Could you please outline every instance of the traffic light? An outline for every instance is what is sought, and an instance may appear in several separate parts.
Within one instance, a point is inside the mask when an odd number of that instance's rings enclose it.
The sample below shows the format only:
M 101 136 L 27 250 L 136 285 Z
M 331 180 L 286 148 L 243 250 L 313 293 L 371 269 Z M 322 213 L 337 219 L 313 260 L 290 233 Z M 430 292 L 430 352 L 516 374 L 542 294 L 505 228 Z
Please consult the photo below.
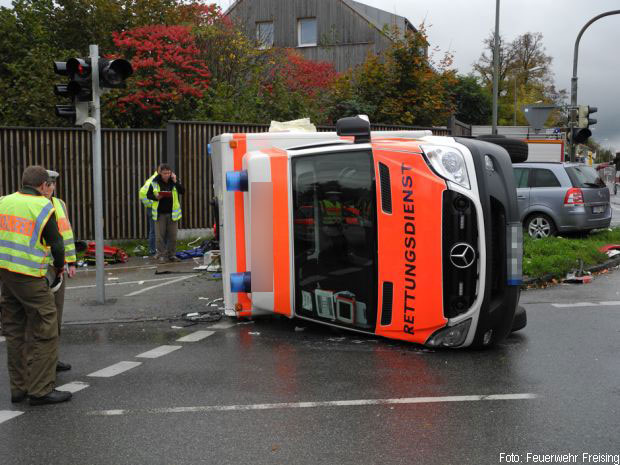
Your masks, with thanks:
M 593 113 L 597 112 L 597 108 L 586 105 L 579 105 L 577 109 L 577 126 L 569 130 L 568 137 L 569 141 L 573 144 L 584 144 L 592 134 L 590 126 L 596 124 L 597 120 L 588 116 Z
M 90 58 L 71 58 L 66 63 L 66 70 L 69 77 L 70 81 L 67 87 L 68 92 L 75 97 L 77 102 L 88 102 L 92 100 L 92 82 Z
M 129 61 L 122 59 L 111 59 L 99 58 L 98 62 L 99 76 L 99 88 L 125 88 L 126 86 L 125 80 L 133 74 L 133 68 Z
M 597 120 L 588 116 L 591 114 L 597 112 L 597 107 L 591 107 L 587 105 L 580 105 L 578 109 L 578 128 L 587 128 L 591 125 L 597 124 Z
M 59 75 L 69 77 L 69 82 L 66 84 L 58 84 L 54 86 L 54 93 L 59 96 L 71 99 L 71 104 L 59 105 L 55 105 L 55 112 L 57 116 L 65 118 L 71 119 L 74 124 L 81 125 L 89 115 L 88 110 L 89 101 L 92 100 L 92 88 L 90 59 L 72 58 L 64 62 L 54 62 L 54 72 Z

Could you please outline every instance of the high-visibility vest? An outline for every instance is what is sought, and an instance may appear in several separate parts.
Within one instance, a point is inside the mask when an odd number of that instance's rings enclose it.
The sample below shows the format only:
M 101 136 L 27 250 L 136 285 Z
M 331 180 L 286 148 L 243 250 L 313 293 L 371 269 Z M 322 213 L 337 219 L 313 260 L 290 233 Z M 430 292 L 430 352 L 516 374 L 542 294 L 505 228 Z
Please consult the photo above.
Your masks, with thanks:
M 17 192 L 0 199 L 0 268 L 16 273 L 37 277 L 43 277 L 46 273 L 48 266 L 48 258 L 49 248 L 42 243 L 41 236 L 43 229 L 54 211 L 53 203 L 43 196 L 24 194 Z
M 77 261 L 74 236 L 67 212 L 66 204 L 60 199 L 53 197 L 52 201 L 54 208 L 59 231 L 63 239 L 65 251 L 65 262 L 69 263 L 73 263 Z M 50 264 L 51 262 L 51 256 L 50 258 Z
M 145 207 L 150 208 L 152 207 L 153 201 L 147 197 L 148 190 L 152 182 L 157 175 L 157 171 L 155 171 L 153 175 L 149 178 L 147 180 L 144 184 L 139 191 L 139 198 Z
M 321 202 L 323 209 L 324 216 L 323 217 L 323 223 L 327 225 L 342 223 L 342 204 L 336 201 L 334 202 L 326 199 Z
M 175 185 L 172 190 L 172 211 L 171 215 L 173 221 L 178 221 L 181 219 L 182 215 L 181 207 L 177 190 Z M 156 221 L 158 217 L 158 209 L 159 201 L 153 201 L 151 208 L 152 208 L 152 216 L 154 221 Z M 152 181 L 153 191 L 154 195 L 157 197 L 158 193 L 161 192 L 161 188 L 158 183 Z

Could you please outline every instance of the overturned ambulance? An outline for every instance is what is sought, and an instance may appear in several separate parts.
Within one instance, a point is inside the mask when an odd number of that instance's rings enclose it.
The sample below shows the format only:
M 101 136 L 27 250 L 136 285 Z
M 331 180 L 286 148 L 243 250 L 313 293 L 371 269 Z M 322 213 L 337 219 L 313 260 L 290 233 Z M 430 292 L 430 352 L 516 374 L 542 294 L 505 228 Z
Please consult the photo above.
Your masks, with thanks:
M 223 134 L 212 139 L 212 165 L 222 263 L 226 315 L 239 317 L 278 314 L 361 332 L 436 347 L 488 346 L 500 341 L 512 331 L 525 327 L 525 313 L 518 305 L 522 273 L 522 228 L 519 218 L 510 155 L 501 146 L 478 139 L 434 136 L 428 131 L 371 132 L 368 120 L 358 117 L 339 120 L 336 133 L 314 133 L 292 132 L 245 134 Z

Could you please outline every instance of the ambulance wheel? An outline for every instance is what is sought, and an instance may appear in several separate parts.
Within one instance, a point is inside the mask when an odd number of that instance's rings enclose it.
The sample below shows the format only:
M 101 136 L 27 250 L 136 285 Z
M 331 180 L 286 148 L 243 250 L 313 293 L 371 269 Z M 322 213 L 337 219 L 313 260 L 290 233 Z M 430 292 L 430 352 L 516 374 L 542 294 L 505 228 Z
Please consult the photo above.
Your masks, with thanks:
M 502 135 L 479 135 L 478 139 L 498 145 L 504 148 L 508 153 L 512 163 L 521 163 L 527 161 L 528 157 L 528 145 L 523 141 L 506 137 Z
M 512 329 L 511 330 L 512 333 L 516 332 L 526 327 L 527 323 L 527 315 L 526 311 L 522 306 L 518 306 L 514 316 Z

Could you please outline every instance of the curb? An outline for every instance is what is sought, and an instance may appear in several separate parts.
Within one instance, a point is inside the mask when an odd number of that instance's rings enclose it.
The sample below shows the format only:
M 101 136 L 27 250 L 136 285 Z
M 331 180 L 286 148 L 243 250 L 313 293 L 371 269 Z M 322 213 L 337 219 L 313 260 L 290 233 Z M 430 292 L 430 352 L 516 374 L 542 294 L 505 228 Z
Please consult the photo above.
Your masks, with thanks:
M 594 273 L 613 268 L 620 265 L 620 256 L 618 256 L 600 264 L 593 265 L 589 267 L 583 270 L 589 272 Z M 530 278 L 523 281 L 521 288 L 523 289 L 527 289 L 527 286 L 534 284 L 542 285 L 550 282 L 558 276 L 550 273 L 536 278 Z

